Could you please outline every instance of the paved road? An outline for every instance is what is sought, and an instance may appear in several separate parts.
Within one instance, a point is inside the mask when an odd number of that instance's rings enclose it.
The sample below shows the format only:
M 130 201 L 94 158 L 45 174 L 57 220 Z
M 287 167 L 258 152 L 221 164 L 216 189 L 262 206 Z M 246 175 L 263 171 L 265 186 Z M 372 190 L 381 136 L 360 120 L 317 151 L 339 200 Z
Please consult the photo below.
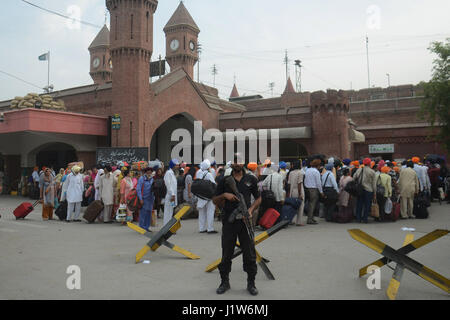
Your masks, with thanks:
M 201 256 L 201 260 L 191 261 L 164 246 L 144 257 L 150 264 L 134 264 L 134 256 L 144 245 L 147 239 L 128 228 L 117 224 L 105 224 L 67 223 L 56 221 L 42 222 L 40 205 L 24 220 L 16 221 L 11 210 L 27 199 L 0 195 L 0 299 L 175 299 L 201 300 L 210 299 L 225 299 L 248 300 L 254 299 L 246 290 L 246 275 L 242 269 L 242 258 L 235 258 L 231 275 L 231 290 L 222 296 L 215 295 L 215 290 L 219 284 L 219 274 L 217 270 L 211 273 L 205 273 L 205 267 L 221 256 L 220 235 L 199 234 L 197 220 L 182 221 L 182 227 L 170 241 Z M 328 223 L 321 219 L 317 226 L 291 227 L 276 234 L 256 247 L 260 253 L 271 261 L 268 265 L 275 276 L 275 281 L 268 280 L 260 268 L 256 281 L 260 293 L 256 299 L 274 300 L 309 299 L 357 299 L 380 300 L 386 299 L 385 292 L 393 271 L 385 266 L 381 271 L 381 290 L 368 290 L 366 286 L 367 277 L 358 279 L 359 268 L 379 258 L 378 254 L 352 239 L 348 233 L 348 229 L 359 228 L 395 248 L 401 247 L 406 234 L 401 227 L 411 227 L 417 229 L 414 233 L 416 239 L 436 229 L 450 229 L 450 205 L 433 203 L 428 220 L 401 220 L 395 223 L 343 224 Z M 450 278 L 450 236 L 446 236 L 410 254 L 413 259 Z M 405 271 L 397 299 L 450 299 L 448 294 L 408 271 Z M 66 283 L 69 276 L 66 272 L 70 265 L 79 265 L 81 272 L 81 290 L 67 290 Z M 222 229 L 220 223 L 216 222 L 217 231 Z

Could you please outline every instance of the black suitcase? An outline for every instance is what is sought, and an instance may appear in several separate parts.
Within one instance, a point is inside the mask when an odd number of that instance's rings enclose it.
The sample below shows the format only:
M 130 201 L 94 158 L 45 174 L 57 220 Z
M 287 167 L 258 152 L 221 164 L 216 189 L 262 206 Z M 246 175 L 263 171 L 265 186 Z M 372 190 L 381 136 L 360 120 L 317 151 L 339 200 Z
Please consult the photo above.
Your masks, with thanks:
M 64 201 L 60 203 L 58 207 L 55 211 L 55 215 L 62 221 L 66 220 L 67 216 L 67 211 L 68 205 L 67 201 Z
M 87 207 L 83 216 L 83 218 L 89 222 L 89 223 L 93 223 L 97 218 L 100 214 L 104 208 L 104 206 L 101 200 L 97 200 L 93 202 Z
M 415 204 L 414 202 L 413 215 L 418 219 L 427 219 L 429 215 L 429 213 L 426 205 L 422 203 L 418 202 L 416 202 Z

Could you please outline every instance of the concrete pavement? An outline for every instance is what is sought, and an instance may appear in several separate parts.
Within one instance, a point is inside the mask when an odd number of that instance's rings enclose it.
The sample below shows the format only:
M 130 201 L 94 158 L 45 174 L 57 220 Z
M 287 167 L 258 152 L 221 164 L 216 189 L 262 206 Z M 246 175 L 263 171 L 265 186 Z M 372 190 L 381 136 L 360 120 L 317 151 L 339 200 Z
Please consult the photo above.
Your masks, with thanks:
M 170 241 L 200 256 L 200 260 L 192 261 L 165 247 L 161 247 L 155 252 L 149 252 L 144 259 L 150 260 L 150 264 L 134 264 L 135 254 L 145 245 L 148 239 L 119 224 L 104 224 L 68 223 L 57 221 L 42 221 L 40 204 L 25 220 L 16 221 L 12 211 L 22 202 L 31 200 L 19 197 L 0 196 L 0 299 L 148 299 L 152 300 L 171 299 L 205 300 L 216 299 L 248 300 L 355 299 L 386 300 L 385 292 L 393 271 L 387 267 L 381 268 L 381 290 L 368 290 L 366 286 L 367 277 L 358 278 L 358 269 L 377 259 L 380 255 L 352 239 L 346 230 L 359 228 L 394 248 L 401 247 L 406 234 L 401 227 L 411 227 L 416 229 L 414 233 L 416 239 L 436 229 L 450 229 L 450 205 L 433 203 L 430 209 L 430 218 L 425 220 L 400 220 L 395 223 L 344 224 L 328 223 L 319 218 L 319 225 L 299 227 L 293 226 L 281 231 L 256 247 L 262 255 L 271 261 L 268 265 L 275 277 L 275 281 L 268 280 L 260 268 L 255 282 L 261 294 L 253 298 L 246 291 L 246 275 L 242 269 L 242 257 L 234 259 L 231 276 L 231 290 L 219 297 L 215 292 L 220 282 L 219 272 L 205 273 L 205 267 L 221 256 L 221 234 L 198 234 L 198 220 L 182 220 L 182 227 Z M 450 278 L 450 236 L 445 236 L 411 253 L 409 257 Z M 406 270 L 402 280 L 397 299 L 450 299 L 448 294 Z M 69 290 L 65 284 L 69 276 L 66 272 L 70 265 L 79 265 L 81 272 L 81 290 Z M 221 222 L 215 222 L 216 230 L 221 231 Z M 159 228 L 163 222 L 159 219 Z

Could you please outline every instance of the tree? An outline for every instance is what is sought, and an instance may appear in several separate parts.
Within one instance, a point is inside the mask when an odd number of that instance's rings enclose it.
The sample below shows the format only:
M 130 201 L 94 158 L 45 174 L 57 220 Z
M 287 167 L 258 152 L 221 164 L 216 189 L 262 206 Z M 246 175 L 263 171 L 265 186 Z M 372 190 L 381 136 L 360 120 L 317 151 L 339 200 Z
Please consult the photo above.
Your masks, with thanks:
M 433 42 L 430 47 L 429 50 L 438 56 L 433 63 L 433 71 L 432 78 L 429 82 L 424 84 L 424 93 L 425 97 L 421 109 L 421 117 L 429 122 L 434 130 L 434 128 L 438 127 L 438 133 L 436 137 L 446 150 L 450 153 L 450 38 L 446 38 L 446 43 L 438 42 Z

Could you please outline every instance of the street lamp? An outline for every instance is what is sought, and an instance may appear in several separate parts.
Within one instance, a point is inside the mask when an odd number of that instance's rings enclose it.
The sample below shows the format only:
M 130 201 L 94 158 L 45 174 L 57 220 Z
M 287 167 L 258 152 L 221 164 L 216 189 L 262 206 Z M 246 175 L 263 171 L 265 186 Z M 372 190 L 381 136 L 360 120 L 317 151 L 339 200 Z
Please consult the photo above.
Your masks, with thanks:
M 390 87 L 390 74 L 388 73 L 386 74 L 388 78 L 388 87 Z

